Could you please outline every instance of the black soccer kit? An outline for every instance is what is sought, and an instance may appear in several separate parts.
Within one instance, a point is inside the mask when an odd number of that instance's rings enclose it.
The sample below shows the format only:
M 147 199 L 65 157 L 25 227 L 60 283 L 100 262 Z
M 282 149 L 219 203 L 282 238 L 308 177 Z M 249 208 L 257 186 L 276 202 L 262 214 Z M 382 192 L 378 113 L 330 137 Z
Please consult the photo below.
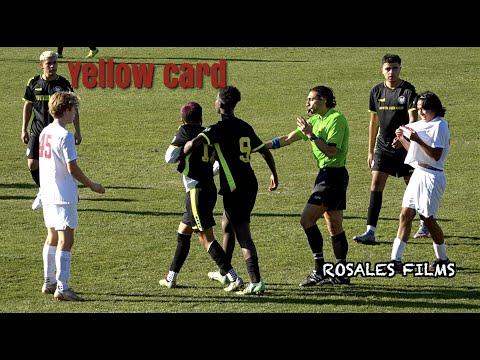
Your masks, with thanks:
M 214 151 L 213 147 L 204 144 L 196 148 L 187 156 L 180 159 L 177 170 L 184 175 L 199 182 L 186 193 L 185 202 L 186 211 L 183 215 L 182 222 L 191 226 L 195 232 L 205 230 L 216 225 L 213 214 L 217 198 L 217 189 L 213 177 L 213 173 Z M 197 124 L 187 124 L 180 126 L 171 144 L 173 147 L 183 147 L 185 143 L 197 136 L 205 128 Z
M 39 159 L 39 137 L 42 130 L 53 121 L 53 118 L 48 111 L 48 103 L 51 95 L 57 92 L 64 91 L 74 92 L 70 83 L 66 78 L 59 76 L 53 80 L 44 80 L 41 74 L 34 77 L 28 80 L 23 100 L 33 103 L 33 117 L 30 129 L 30 136 L 27 148 L 27 158 L 32 159 Z
M 223 196 L 224 210 L 229 220 L 235 223 L 250 222 L 251 213 L 254 207 L 258 190 L 258 182 L 250 161 L 252 153 L 257 151 L 264 146 L 263 142 L 256 134 L 252 126 L 241 119 L 229 115 L 221 114 L 222 120 L 215 124 L 205 129 L 202 134 L 206 139 L 209 144 L 213 144 L 215 148 L 217 159 L 220 164 L 220 190 L 219 194 Z
M 403 163 L 406 156 L 406 150 L 402 147 L 395 149 L 392 147 L 392 143 L 396 136 L 394 131 L 402 125 L 408 124 L 409 120 L 408 110 L 415 108 L 414 100 L 417 94 L 414 86 L 403 79 L 402 83 L 394 89 L 388 88 L 384 82 L 373 87 L 370 92 L 369 110 L 378 114 L 379 124 L 379 131 L 377 135 L 373 165 L 371 169 L 381 171 L 393 176 L 405 176 L 412 172 L 413 168 Z

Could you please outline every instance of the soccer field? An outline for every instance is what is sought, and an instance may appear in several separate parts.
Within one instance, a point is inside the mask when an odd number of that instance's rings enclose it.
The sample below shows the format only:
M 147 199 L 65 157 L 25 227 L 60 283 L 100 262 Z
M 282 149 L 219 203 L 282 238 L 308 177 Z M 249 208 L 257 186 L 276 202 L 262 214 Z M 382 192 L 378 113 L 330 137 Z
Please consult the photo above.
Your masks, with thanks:
M 0 48 L 0 91 L 2 95 L 0 109 L 3 125 L 0 147 L 0 277 L 3 281 L 0 293 L 0 313 L 435 313 L 480 313 L 479 202 L 478 174 L 480 151 L 477 118 L 480 113 L 478 67 L 480 60 L 480 48 L 382 48 L 376 47 L 308 48 L 282 47 L 209 48 L 205 47 L 139 48 L 103 47 L 95 59 L 85 59 L 86 48 L 66 48 L 57 72 L 78 85 L 75 91 L 81 99 L 80 113 L 83 142 L 78 147 L 78 163 L 88 176 L 105 186 L 107 192 L 102 196 L 80 186 L 79 223 L 73 248 L 70 285 L 88 301 L 81 303 L 60 303 L 41 293 L 43 277 L 42 249 L 46 234 L 41 211 L 31 211 L 31 205 L 37 190 L 28 170 L 24 146 L 20 139 L 24 90 L 28 79 L 40 72 L 38 57 L 42 51 L 56 48 Z M 364 232 L 370 193 L 370 171 L 367 166 L 369 88 L 383 81 L 379 62 L 385 53 L 398 53 L 402 59 L 402 77 L 416 86 L 417 91 L 431 90 L 438 94 L 447 110 L 445 118 L 450 124 L 451 146 L 446 165 L 447 186 L 439 211 L 439 223 L 445 233 L 448 257 L 457 264 L 455 277 L 431 277 L 397 276 L 390 278 L 359 276 L 352 278 L 352 286 L 300 288 L 298 284 L 312 271 L 312 255 L 300 223 L 300 215 L 311 191 L 317 172 L 309 144 L 302 142 L 272 152 L 276 162 L 280 184 L 277 192 L 268 192 L 269 171 L 260 155 L 252 155 L 252 163 L 259 181 L 259 191 L 251 225 L 266 289 L 264 296 L 243 297 L 224 292 L 220 284 L 211 281 L 205 274 L 216 266 L 194 236 L 189 256 L 177 280 L 179 287 L 174 289 L 160 288 L 158 282 L 168 270 L 176 245 L 176 231 L 184 206 L 184 186 L 176 167 L 165 163 L 164 154 L 180 123 L 179 109 L 186 101 L 196 101 L 203 105 L 205 126 L 219 120 L 214 108 L 217 86 L 223 82 L 240 88 L 242 99 L 235 111 L 236 115 L 250 123 L 262 140 L 286 134 L 296 127 L 296 116 L 305 114 L 305 101 L 310 87 L 325 84 L 335 91 L 337 109 L 345 114 L 350 126 L 350 146 L 347 166 L 350 176 L 344 226 L 349 242 L 349 262 L 374 264 L 388 261 L 397 228 L 404 186 L 403 179 L 389 178 L 384 193 L 375 246 L 364 246 L 351 240 L 353 236 Z M 409 240 L 404 256 L 405 262 L 431 262 L 434 258 L 432 243 L 430 238 Z M 325 240 L 325 261 L 335 261 L 325 223 L 322 218 L 318 224 Z M 249 278 L 237 244 L 233 264 L 243 278 Z M 220 196 L 216 208 L 216 238 L 221 241 L 221 200 Z M 118 74 L 129 74 L 129 79 L 120 78 Z M 416 218 L 412 235 L 418 225 Z

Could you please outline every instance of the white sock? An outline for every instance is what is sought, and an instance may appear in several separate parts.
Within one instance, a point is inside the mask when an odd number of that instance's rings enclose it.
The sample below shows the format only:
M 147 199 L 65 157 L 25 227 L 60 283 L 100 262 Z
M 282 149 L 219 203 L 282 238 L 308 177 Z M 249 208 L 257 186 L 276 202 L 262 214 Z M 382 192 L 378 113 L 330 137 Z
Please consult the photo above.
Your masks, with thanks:
M 68 251 L 57 251 L 55 257 L 56 266 L 58 270 L 57 273 L 57 288 L 61 291 L 68 290 L 69 287 L 68 282 L 70 277 L 70 273 L 71 253 Z
M 56 246 L 51 246 L 46 243 L 44 243 L 43 251 L 42 255 L 43 259 L 44 273 L 44 282 L 48 285 L 54 284 L 56 282 L 55 275 L 56 271 L 55 256 L 56 250 Z
M 236 281 L 238 277 L 238 276 L 233 268 L 226 274 L 228 278 L 231 282 L 232 282 Z
M 393 243 L 391 255 L 391 260 L 401 261 L 406 245 L 406 242 L 405 242 L 398 238 L 395 238 Z
M 169 271 L 168 275 L 167 276 L 166 280 L 170 282 L 175 281 L 176 281 L 176 278 L 178 273 L 177 273 L 173 271 Z
M 437 258 L 443 260 L 447 260 L 448 258 L 446 254 L 446 248 L 445 243 L 438 245 L 434 243 L 433 242 L 434 251 Z
M 367 225 L 367 232 L 370 232 L 375 233 L 376 231 L 376 227 L 369 225 Z

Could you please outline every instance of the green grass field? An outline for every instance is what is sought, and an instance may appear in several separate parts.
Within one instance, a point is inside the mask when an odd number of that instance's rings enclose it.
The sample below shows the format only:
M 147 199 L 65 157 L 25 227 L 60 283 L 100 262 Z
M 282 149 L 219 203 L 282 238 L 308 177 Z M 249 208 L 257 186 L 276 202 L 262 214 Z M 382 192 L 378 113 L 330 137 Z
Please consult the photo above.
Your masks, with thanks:
M 0 78 L 2 130 L 0 146 L 0 273 L 0 312 L 7 313 L 435 313 L 480 313 L 480 282 L 478 212 L 480 197 L 478 178 L 480 147 L 477 118 L 480 113 L 478 65 L 480 61 L 480 48 L 130 48 L 100 48 L 99 58 L 84 60 L 88 48 L 67 48 L 59 66 L 59 74 L 71 79 L 67 62 L 98 63 L 99 59 L 113 59 L 115 63 L 155 64 L 155 76 L 152 88 L 87 88 L 80 83 L 76 92 L 81 98 L 80 112 L 83 141 L 78 147 L 79 165 L 90 178 L 105 185 L 107 192 L 101 196 L 81 186 L 79 209 L 80 222 L 73 251 L 70 285 L 88 301 L 81 303 L 59 303 L 40 292 L 43 279 L 42 248 L 46 234 L 41 211 L 33 212 L 30 207 L 37 191 L 27 167 L 24 146 L 20 139 L 24 90 L 27 80 L 40 72 L 38 56 L 46 48 L 0 48 Z M 302 288 L 297 286 L 313 268 L 312 255 L 299 221 L 317 172 L 309 145 L 302 142 L 274 151 L 280 182 L 277 192 L 268 192 L 269 171 L 261 156 L 254 154 L 252 162 L 259 181 L 260 188 L 250 227 L 259 253 L 260 268 L 267 287 L 264 296 L 243 297 L 225 292 L 205 275 L 216 266 L 194 236 L 189 257 L 177 280 L 179 287 L 175 289 L 159 288 L 158 281 L 168 270 L 176 245 L 176 230 L 183 210 L 184 188 L 176 167 L 165 163 L 164 154 L 179 124 L 179 107 L 189 100 L 203 104 L 205 125 L 219 121 L 213 105 L 217 91 L 206 76 L 202 88 L 169 88 L 164 83 L 164 64 L 216 63 L 225 58 L 227 83 L 239 87 L 243 99 L 237 106 L 236 115 L 251 123 L 260 137 L 265 140 L 292 131 L 296 125 L 295 117 L 304 114 L 307 91 L 315 85 L 327 85 L 334 89 L 339 110 L 346 114 L 350 127 L 350 147 L 347 167 L 351 176 L 344 225 L 349 242 L 349 261 L 374 263 L 388 261 L 396 232 L 404 186 L 403 179 L 389 178 L 378 225 L 377 246 L 364 246 L 351 241 L 352 236 L 364 232 L 370 191 L 370 171 L 367 166 L 369 88 L 383 80 L 380 70 L 380 59 L 388 51 L 402 56 L 402 77 L 415 85 L 418 91 L 431 90 L 438 94 L 446 107 L 451 131 L 451 150 L 446 162 L 447 187 L 439 213 L 439 222 L 445 232 L 448 256 L 457 264 L 457 275 L 452 278 L 401 277 L 385 278 L 353 277 L 351 286 Z M 434 257 L 431 239 L 410 239 L 403 260 L 409 262 L 431 261 Z M 325 261 L 335 261 L 324 221 L 317 222 L 325 238 Z M 238 245 L 232 263 L 244 279 L 248 278 Z M 221 197 L 216 208 L 216 237 L 221 240 Z

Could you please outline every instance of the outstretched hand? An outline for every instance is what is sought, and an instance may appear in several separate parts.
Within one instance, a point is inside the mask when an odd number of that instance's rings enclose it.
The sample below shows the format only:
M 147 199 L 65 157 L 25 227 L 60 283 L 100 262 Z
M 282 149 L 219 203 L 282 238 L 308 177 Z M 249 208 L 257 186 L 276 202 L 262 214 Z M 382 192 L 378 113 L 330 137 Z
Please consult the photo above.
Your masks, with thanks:
M 278 187 L 278 178 L 276 177 L 272 174 L 270 177 L 270 182 L 269 191 L 273 191 L 277 189 Z

